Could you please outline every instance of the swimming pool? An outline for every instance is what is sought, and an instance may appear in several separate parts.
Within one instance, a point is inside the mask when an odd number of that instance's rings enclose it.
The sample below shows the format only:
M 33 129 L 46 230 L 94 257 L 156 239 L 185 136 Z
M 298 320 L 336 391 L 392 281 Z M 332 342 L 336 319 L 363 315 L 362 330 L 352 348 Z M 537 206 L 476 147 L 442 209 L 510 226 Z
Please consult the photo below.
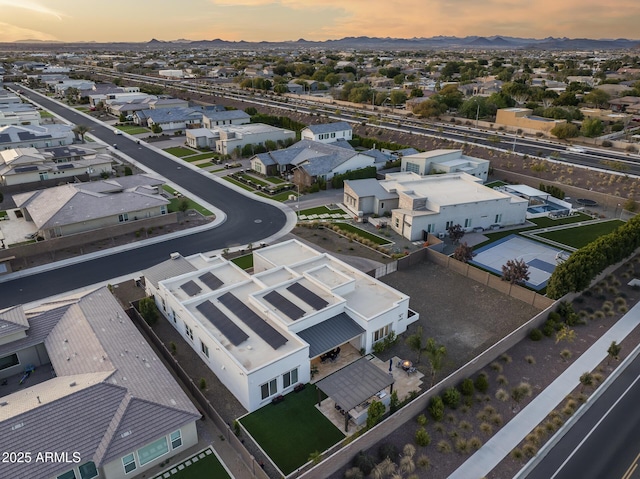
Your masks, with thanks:
M 568 209 L 555 204 L 549 203 L 548 204 L 533 206 L 527 208 L 527 212 L 531 214 L 535 214 L 544 213 L 552 211 L 564 210 Z

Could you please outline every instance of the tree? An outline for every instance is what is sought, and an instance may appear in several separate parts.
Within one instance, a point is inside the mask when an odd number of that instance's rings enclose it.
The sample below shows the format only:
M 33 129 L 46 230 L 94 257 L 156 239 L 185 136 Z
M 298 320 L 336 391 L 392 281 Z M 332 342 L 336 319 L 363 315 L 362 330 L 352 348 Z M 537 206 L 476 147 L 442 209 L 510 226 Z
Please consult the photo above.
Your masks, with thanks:
M 72 131 L 76 136 L 80 137 L 81 141 L 84 142 L 85 140 L 85 134 L 89 132 L 90 128 L 89 127 L 85 125 L 80 124 L 76 126 L 75 126 Z
M 443 104 L 438 102 L 433 99 L 428 99 L 424 101 L 413 107 L 413 113 L 418 116 L 422 118 L 429 118 L 436 117 L 442 114 L 446 111 L 447 107 Z
M 581 133 L 583 136 L 591 138 L 599 136 L 603 132 L 604 128 L 603 124 L 601 120 L 597 118 L 586 118 L 582 123 L 581 129 Z
M 454 224 L 456 225 L 451 225 L 447 230 L 449 237 L 452 241 L 454 244 L 458 244 L 459 240 L 464 236 L 465 232 L 461 225 L 459 224 Z
M 410 97 L 412 98 L 423 97 L 424 95 L 424 93 L 422 89 L 420 88 L 413 88 L 410 93 Z
M 390 94 L 390 101 L 394 109 L 396 105 L 402 104 L 406 102 L 407 98 L 407 96 L 405 92 L 401 90 L 393 90 Z
M 581 384 L 581 393 L 587 387 L 591 387 L 594 383 L 594 377 L 592 373 L 587 371 L 580 376 L 579 380 Z
M 591 104 L 598 108 L 608 103 L 611 97 L 607 92 L 601 89 L 596 88 L 584 96 L 584 100 L 586 103 Z
M 555 336 L 556 340 L 556 344 L 562 341 L 574 342 L 576 335 L 575 330 L 571 329 L 565 324 L 557 331 Z
M 502 266 L 502 281 L 508 281 L 512 284 L 524 284 L 530 277 L 528 269 L 528 265 L 525 263 L 523 259 L 516 259 L 512 260 L 508 260 L 506 264 Z
M 179 203 L 178 205 L 178 209 L 179 211 L 184 213 L 185 212 L 189 209 L 190 203 L 189 205 L 189 200 L 186 198 L 182 198 Z
M 576 125 L 569 123 L 558 123 L 554 128 L 550 130 L 550 133 L 555 136 L 559 139 L 563 139 L 572 138 L 579 136 L 579 131 Z
M 119 122 L 123 123 L 126 122 L 126 116 L 124 112 L 122 112 L 121 114 L 120 112 L 119 118 Z
M 612 341 L 607 351 L 608 355 L 608 361 L 609 363 L 611 359 L 619 360 L 619 355 L 621 351 L 621 345 L 619 345 L 616 341 Z
M 145 322 L 151 326 L 153 326 L 157 321 L 159 317 L 159 313 L 155 303 L 152 298 L 147 297 L 140 300 L 138 305 L 138 309 Z
M 152 126 L 151 131 L 155 134 L 163 133 L 162 132 L 163 130 L 159 124 L 155 123 Z
M 476 255 L 473 251 L 473 247 L 464 242 L 458 246 L 455 250 L 453 254 L 453 258 L 464 263 L 468 263 Z
M 254 107 L 247 107 L 244 112 L 251 116 L 253 116 L 257 114 L 258 112 L 256 108 Z
M 385 412 L 385 406 L 381 401 L 373 400 L 370 405 L 368 409 L 368 414 L 366 424 L 367 424 L 367 428 L 371 428 L 377 424 L 382 418 Z
M 415 333 L 406 338 L 406 343 L 408 347 L 413 351 L 417 353 L 416 363 L 419 363 L 422 353 L 425 352 L 425 347 L 423 344 L 423 330 L 422 326 L 418 326 Z
M 447 353 L 446 348 L 444 345 L 436 343 L 435 338 L 428 338 L 425 346 L 424 351 L 428 358 L 430 363 L 431 371 L 431 387 L 434 384 L 436 375 L 442 368 L 444 359 Z

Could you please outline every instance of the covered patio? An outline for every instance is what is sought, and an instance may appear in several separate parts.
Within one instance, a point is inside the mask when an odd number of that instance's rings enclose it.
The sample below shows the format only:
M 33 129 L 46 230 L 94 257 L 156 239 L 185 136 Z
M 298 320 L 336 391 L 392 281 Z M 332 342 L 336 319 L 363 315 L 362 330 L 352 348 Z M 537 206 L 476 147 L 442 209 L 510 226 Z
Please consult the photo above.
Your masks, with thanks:
M 318 408 L 322 406 L 321 392 L 325 393 L 335 404 L 335 408 L 344 416 L 344 430 L 348 431 L 349 419 L 353 420 L 357 426 L 366 421 L 367 411 L 371 401 L 376 400 L 380 401 L 387 406 L 389 402 L 395 380 L 392 374 L 386 372 L 371 362 L 369 357 L 363 357 L 315 383 L 318 390 Z

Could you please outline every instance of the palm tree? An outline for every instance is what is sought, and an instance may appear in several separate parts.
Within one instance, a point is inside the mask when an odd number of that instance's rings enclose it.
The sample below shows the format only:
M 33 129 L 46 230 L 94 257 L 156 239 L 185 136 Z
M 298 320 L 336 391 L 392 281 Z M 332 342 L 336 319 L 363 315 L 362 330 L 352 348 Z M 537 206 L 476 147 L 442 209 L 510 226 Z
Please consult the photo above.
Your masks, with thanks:
M 443 361 L 447 353 L 445 346 L 441 344 L 437 344 L 433 338 L 428 338 L 424 349 L 430 363 L 432 376 L 431 379 L 431 386 L 435 385 L 434 384 L 436 375 L 441 369 L 443 365 Z
M 76 136 L 80 138 L 83 143 L 85 142 L 85 134 L 89 132 L 90 130 L 89 126 L 79 124 L 81 125 L 78 125 L 72 130 Z

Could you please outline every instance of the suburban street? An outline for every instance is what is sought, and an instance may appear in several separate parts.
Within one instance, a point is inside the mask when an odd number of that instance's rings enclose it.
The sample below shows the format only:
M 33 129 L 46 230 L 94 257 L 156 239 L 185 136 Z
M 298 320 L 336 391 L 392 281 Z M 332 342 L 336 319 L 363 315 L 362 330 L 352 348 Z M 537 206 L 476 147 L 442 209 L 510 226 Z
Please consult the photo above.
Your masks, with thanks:
M 122 135 L 114 135 L 113 129 L 100 122 L 90 120 L 76 111 L 58 104 L 39 94 L 11 85 L 14 89 L 22 89 L 25 95 L 51 111 L 76 124 L 83 124 L 91 127 L 91 134 L 109 144 L 117 144 L 119 150 L 191 193 L 223 211 L 227 220 L 216 228 L 186 236 L 121 252 L 48 271 L 13 279 L 1 279 L 2 291 L 0 298 L 0 308 L 21 304 L 139 271 L 167 259 L 173 251 L 185 255 L 256 243 L 280 232 L 286 226 L 286 216 L 283 210 L 271 204 L 253 198 L 226 186 L 223 181 L 182 166 L 179 161 L 174 161 Z
M 571 479 L 575 478 L 588 479 L 615 478 L 628 479 L 640 477 L 638 462 L 640 458 L 640 436 L 637 431 L 640 424 L 640 410 L 637 406 L 640 400 L 640 357 L 634 360 L 626 369 L 603 393 L 590 408 L 569 430 L 565 436 L 561 439 L 526 477 L 530 479 Z

